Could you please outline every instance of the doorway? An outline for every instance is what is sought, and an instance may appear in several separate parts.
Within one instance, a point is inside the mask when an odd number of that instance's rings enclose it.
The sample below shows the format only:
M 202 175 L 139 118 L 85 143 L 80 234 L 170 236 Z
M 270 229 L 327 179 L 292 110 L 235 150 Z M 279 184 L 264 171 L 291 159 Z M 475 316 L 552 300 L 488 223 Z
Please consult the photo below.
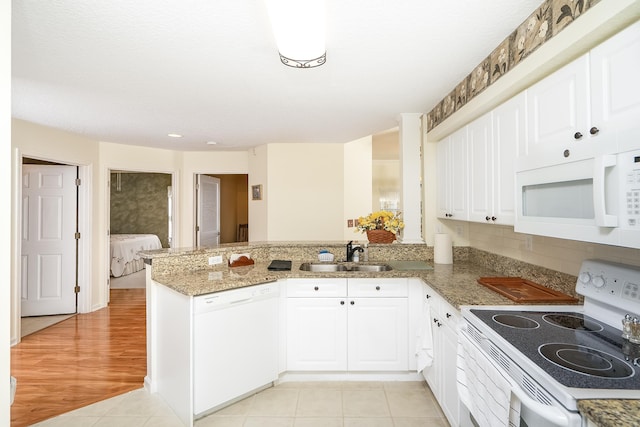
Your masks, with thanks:
M 218 244 L 248 241 L 248 232 L 249 228 L 248 219 L 248 174 L 196 174 L 194 178 L 195 186 L 194 192 L 195 208 L 195 237 L 196 246 L 205 246 L 199 236 L 199 231 L 206 219 L 205 214 L 199 213 L 202 202 L 199 201 L 200 195 L 198 192 L 198 183 L 201 177 L 207 177 L 219 181 L 218 196 L 218 205 L 217 215 L 219 238 Z M 212 216 L 210 216 L 208 221 L 213 221 Z
M 15 253 L 20 254 L 15 261 L 15 293 L 11 339 L 12 345 L 16 344 L 27 332 L 31 333 L 49 326 L 86 309 L 90 300 L 90 289 L 84 286 L 90 276 L 91 267 L 84 262 L 91 239 L 90 231 L 86 233 L 88 220 L 86 210 L 89 191 L 88 185 L 82 185 L 90 174 L 90 166 L 73 165 L 46 159 L 39 159 L 17 152 L 18 173 L 16 177 L 16 215 L 18 219 L 14 226 L 15 233 L 23 238 L 15 240 Z
M 173 233 L 173 196 L 172 175 L 167 173 L 147 172 L 124 170 L 109 170 L 109 257 L 108 261 L 109 271 L 109 288 L 128 289 L 145 288 L 145 267 L 143 259 L 136 253 L 140 250 L 149 250 L 172 247 Z

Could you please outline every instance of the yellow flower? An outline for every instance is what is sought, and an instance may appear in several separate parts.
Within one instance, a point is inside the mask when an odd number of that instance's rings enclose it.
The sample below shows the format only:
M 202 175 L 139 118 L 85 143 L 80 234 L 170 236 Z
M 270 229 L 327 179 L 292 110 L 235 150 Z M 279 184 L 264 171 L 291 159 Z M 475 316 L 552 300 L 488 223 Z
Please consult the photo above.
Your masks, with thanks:
M 365 217 L 358 217 L 358 224 L 355 231 L 365 232 L 368 230 L 376 230 L 374 229 L 386 230 L 396 234 L 406 225 L 401 221 L 399 212 L 394 212 L 382 210 L 370 214 Z

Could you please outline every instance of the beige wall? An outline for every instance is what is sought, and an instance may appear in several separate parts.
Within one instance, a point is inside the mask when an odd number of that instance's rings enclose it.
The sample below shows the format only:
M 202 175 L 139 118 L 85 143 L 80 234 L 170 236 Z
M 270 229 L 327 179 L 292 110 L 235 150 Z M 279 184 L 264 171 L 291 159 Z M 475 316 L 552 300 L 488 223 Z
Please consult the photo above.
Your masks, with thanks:
M 268 178 L 263 188 L 265 200 L 261 203 L 267 203 L 268 215 L 268 241 L 298 241 L 302 240 L 321 241 L 343 240 L 342 216 L 344 211 L 344 144 L 312 144 L 269 144 L 268 149 Z
M 355 231 L 356 229 L 347 227 L 347 220 L 364 216 L 371 212 L 372 200 L 372 192 L 371 185 L 373 172 L 372 153 L 372 137 L 369 136 L 344 144 L 344 214 L 342 218 L 343 239 L 346 240 L 366 241 L 366 237 Z

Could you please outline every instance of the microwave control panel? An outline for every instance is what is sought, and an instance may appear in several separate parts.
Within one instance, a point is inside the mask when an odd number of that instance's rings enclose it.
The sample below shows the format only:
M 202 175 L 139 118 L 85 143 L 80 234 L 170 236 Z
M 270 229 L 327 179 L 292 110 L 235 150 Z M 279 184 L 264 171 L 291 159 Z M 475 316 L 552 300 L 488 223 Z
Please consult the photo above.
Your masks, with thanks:
M 627 213 L 624 215 L 626 222 L 625 226 L 634 227 L 640 226 L 640 151 L 625 153 L 618 158 L 622 160 L 622 192 L 625 208 L 623 212 Z

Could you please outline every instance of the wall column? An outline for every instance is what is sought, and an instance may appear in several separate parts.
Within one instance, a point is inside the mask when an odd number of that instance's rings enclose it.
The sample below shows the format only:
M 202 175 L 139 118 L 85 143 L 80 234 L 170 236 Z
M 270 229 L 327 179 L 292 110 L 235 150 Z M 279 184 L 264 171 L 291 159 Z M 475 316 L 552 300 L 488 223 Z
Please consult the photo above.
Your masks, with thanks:
M 399 118 L 399 128 L 401 184 L 400 198 L 402 215 L 405 225 L 400 242 L 405 243 L 424 243 L 422 232 L 422 193 L 421 178 L 422 172 L 421 139 L 421 119 L 422 113 L 402 113 Z

